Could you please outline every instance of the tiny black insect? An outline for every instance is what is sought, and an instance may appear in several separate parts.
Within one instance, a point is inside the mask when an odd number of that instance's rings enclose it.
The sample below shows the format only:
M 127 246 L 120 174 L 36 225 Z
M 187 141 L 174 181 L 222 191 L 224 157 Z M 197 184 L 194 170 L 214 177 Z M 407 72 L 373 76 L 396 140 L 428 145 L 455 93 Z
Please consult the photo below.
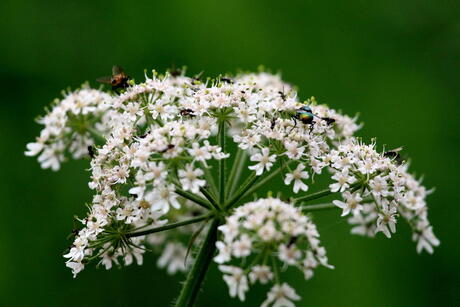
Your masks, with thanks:
M 173 148 L 176 146 L 172 144 L 168 144 L 166 148 L 160 151 L 160 153 L 164 153 L 168 151 L 169 150 L 173 149 Z
M 93 159 L 95 156 L 95 150 L 94 146 L 91 145 L 87 147 L 88 153 L 91 159 Z
M 233 82 L 233 80 L 231 78 L 227 77 L 222 77 L 219 79 L 223 82 L 232 84 Z
M 289 241 L 287 245 L 287 247 L 291 247 L 294 243 L 295 244 L 298 239 L 298 236 L 292 236 Z
M 402 164 L 403 162 L 403 160 L 399 152 L 403 149 L 403 147 L 399 147 L 395 149 L 394 149 L 384 152 L 383 156 L 390 158 L 390 159 L 394 159 L 398 164 Z
M 180 110 L 180 115 L 183 116 L 187 116 L 194 117 L 195 115 L 193 114 L 193 110 L 189 109 L 184 109 Z

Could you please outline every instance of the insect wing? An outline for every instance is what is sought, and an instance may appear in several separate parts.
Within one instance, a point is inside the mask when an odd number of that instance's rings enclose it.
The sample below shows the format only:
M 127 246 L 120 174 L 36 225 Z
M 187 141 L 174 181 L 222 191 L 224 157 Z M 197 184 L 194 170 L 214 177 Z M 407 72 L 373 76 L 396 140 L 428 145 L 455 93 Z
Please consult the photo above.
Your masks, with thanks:
M 124 69 L 121 67 L 117 65 L 114 65 L 112 68 L 112 75 L 113 75 L 116 76 L 114 75 L 124 74 Z
M 96 79 L 97 82 L 102 83 L 111 84 L 112 82 L 112 77 L 110 76 L 104 76 L 106 77 L 101 77 Z

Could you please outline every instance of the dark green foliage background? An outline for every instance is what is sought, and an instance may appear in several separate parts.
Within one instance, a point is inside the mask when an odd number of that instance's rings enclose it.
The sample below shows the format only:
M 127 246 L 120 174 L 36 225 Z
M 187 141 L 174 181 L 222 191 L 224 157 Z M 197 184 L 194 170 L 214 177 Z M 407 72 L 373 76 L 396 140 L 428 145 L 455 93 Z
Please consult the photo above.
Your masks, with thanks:
M 460 107 L 460 13 L 458 1 L 245 1 L 241 0 L 215 1 L 55 1 L 1 0 L 0 5 L 0 126 L 2 166 L 0 170 L 0 306 L 167 306 L 179 291 L 182 276 L 168 277 L 164 271 L 156 270 L 153 255 L 145 256 L 145 265 L 107 271 L 90 268 L 74 280 L 60 255 L 69 243 L 65 239 L 72 228 L 72 215 L 85 213 L 84 203 L 89 200 L 87 161 L 70 162 L 58 173 L 41 170 L 36 160 L 22 156 L 26 143 L 33 140 L 41 128 L 32 121 L 63 87 L 78 87 L 83 82 L 107 74 L 113 64 L 122 64 L 136 79 L 143 79 L 143 68 L 163 70 L 172 65 L 188 65 L 191 74 L 204 70 L 208 76 L 241 68 L 255 70 L 259 64 L 282 71 L 285 79 L 299 86 L 302 99 L 314 95 L 322 102 L 351 114 L 359 112 L 366 127 L 359 133 L 367 140 L 377 135 L 379 143 L 394 147 L 403 145 L 412 158 L 412 169 L 425 177 L 424 184 L 437 190 L 429 198 L 431 222 L 442 243 L 433 256 L 417 255 L 407 226 L 401 221 L 397 234 L 390 241 L 380 235 L 374 240 L 349 235 L 349 228 L 337 211 L 318 213 L 315 218 L 335 270 L 318 269 L 311 281 L 305 283 L 299 272 L 288 273 L 287 279 L 303 297 L 300 306 L 459 306 L 460 276 L 458 161 L 460 152 L 458 119 Z M 235 306 L 239 301 L 228 298 L 226 286 L 214 266 L 207 278 L 199 306 Z M 250 293 L 245 306 L 256 306 L 265 296 L 266 288 L 256 287 Z

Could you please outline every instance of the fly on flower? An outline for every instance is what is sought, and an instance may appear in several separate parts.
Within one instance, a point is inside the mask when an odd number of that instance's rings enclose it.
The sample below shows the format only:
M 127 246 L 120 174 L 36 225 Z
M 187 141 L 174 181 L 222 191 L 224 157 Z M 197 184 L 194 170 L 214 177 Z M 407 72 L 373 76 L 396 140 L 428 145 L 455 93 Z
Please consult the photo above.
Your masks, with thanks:
M 122 67 L 115 65 L 112 68 L 112 76 L 101 77 L 101 78 L 96 79 L 96 81 L 102 83 L 109 84 L 112 86 L 112 90 L 124 89 L 128 87 L 130 78 L 124 71 Z
M 401 156 L 400 151 L 402 151 L 403 147 L 399 147 L 394 149 L 386 151 L 383 155 L 386 157 L 391 158 L 389 159 L 394 159 L 398 164 L 402 164 L 403 162 L 403 160 Z
M 335 119 L 327 117 L 320 117 L 314 114 L 310 106 L 305 105 L 296 110 L 296 112 L 294 116 L 293 117 L 295 123 L 294 126 L 295 128 L 296 124 L 296 119 L 301 121 L 303 124 L 310 125 L 310 128 L 312 131 L 314 123 L 313 119 L 315 118 L 319 118 L 324 121 L 329 125 L 333 124 L 335 121 Z

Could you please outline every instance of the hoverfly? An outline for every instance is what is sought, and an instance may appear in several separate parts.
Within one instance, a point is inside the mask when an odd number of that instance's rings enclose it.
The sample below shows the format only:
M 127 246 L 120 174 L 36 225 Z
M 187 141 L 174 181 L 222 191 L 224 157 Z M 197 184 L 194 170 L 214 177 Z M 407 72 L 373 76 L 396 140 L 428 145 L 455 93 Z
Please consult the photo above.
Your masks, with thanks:
M 403 162 L 402 158 L 399 152 L 404 148 L 402 147 L 398 147 L 398 148 L 390 150 L 387 151 L 383 153 L 384 156 L 391 159 L 396 161 L 398 164 L 402 164 Z
M 129 86 L 128 81 L 129 83 L 130 78 L 124 71 L 120 66 L 114 65 L 112 68 L 112 76 L 102 77 L 97 79 L 97 82 L 109 84 L 112 86 L 112 90 L 124 89 L 128 87 Z

